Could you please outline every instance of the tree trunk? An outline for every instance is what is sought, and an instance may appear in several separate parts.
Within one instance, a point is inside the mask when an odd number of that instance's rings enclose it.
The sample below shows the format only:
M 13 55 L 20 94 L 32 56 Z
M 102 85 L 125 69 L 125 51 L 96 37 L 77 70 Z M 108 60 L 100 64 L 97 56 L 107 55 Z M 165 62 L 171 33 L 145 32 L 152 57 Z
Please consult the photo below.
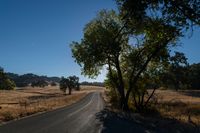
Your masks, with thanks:
M 72 90 L 69 86 L 69 95 L 71 95 L 71 90 Z
M 125 96 L 121 97 L 120 101 L 121 99 L 121 109 L 124 111 L 129 111 L 128 101 L 129 100 L 125 98 Z
M 145 105 L 145 108 L 154 94 L 156 89 L 155 87 L 151 94 L 148 98 L 147 101 L 146 100 L 144 107 Z
M 116 57 L 115 62 L 116 67 L 118 76 L 119 82 L 118 90 L 120 94 L 120 106 L 123 111 L 128 111 L 129 110 L 128 103 L 128 99 L 126 99 L 124 90 L 125 88 L 124 87 L 124 83 L 121 70 L 119 62 L 118 57 Z

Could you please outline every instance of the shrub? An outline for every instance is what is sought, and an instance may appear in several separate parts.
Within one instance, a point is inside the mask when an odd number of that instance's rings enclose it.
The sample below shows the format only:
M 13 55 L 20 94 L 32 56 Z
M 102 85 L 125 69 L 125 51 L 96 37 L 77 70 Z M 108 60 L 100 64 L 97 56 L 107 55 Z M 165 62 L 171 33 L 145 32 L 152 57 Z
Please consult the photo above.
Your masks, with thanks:
M 15 87 L 15 83 L 11 80 L 10 80 L 6 74 L 6 72 L 5 74 L 3 70 L 0 66 L 0 90 L 13 90 Z
M 56 82 L 51 82 L 51 86 L 56 86 L 57 85 Z
M 14 119 L 14 117 L 12 113 L 8 111 L 7 111 L 3 113 L 4 120 L 7 121 Z

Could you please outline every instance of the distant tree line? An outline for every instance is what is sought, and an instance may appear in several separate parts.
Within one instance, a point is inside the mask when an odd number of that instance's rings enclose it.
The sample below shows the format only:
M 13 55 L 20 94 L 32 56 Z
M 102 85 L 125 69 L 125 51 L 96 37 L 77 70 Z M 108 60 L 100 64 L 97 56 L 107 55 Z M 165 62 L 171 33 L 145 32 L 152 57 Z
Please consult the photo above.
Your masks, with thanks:
M 61 79 L 62 78 L 56 77 L 39 76 L 31 73 L 20 75 L 12 73 L 8 73 L 4 72 L 3 68 L 1 66 L 0 69 L 0 89 L 9 90 L 15 89 L 13 88 L 16 87 L 24 87 L 28 86 L 37 87 L 44 87 L 49 85 L 54 86 L 58 85 Z
M 32 87 L 40 87 L 44 88 L 44 87 L 49 85 L 49 83 L 47 81 L 43 80 L 36 80 L 38 81 L 33 81 L 31 84 Z
M 94 86 L 97 86 L 104 87 L 104 83 L 102 82 L 89 82 L 85 81 L 80 83 L 82 85 Z
M 186 63 L 184 66 L 182 63 L 182 65 L 174 63 L 172 63 L 168 68 L 161 76 L 161 85 L 163 85 L 165 87 L 177 90 L 184 89 L 200 89 L 200 63 L 195 63 L 190 65 Z

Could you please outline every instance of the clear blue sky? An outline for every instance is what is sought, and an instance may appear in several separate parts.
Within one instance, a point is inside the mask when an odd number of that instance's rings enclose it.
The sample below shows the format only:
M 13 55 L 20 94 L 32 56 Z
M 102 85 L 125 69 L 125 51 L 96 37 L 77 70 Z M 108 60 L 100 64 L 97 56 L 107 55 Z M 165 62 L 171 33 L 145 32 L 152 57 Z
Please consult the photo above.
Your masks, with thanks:
M 88 81 L 103 81 L 105 73 L 105 71 L 95 80 L 90 80 L 87 78 L 79 75 L 81 74 L 80 67 L 76 64 L 71 56 L 71 51 L 69 46 L 72 41 L 78 41 L 82 38 L 84 25 L 90 21 L 100 9 L 116 9 L 116 5 L 114 0 L 0 0 L 0 64 L 6 71 L 21 74 L 28 73 L 32 73 L 40 75 L 57 76 L 63 76 L 76 75 L 80 77 L 81 81 L 87 80 Z M 189 63 L 200 62 L 200 31 L 198 29 L 194 31 L 192 38 L 181 39 L 182 47 L 176 49 L 185 53 L 188 58 Z

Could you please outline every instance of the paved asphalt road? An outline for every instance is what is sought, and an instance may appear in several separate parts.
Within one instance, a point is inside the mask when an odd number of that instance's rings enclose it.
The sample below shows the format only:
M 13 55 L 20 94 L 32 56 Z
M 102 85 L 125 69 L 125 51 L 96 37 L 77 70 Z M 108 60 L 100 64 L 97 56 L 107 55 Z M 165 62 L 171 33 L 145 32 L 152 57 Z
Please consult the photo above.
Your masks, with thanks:
M 103 109 L 103 101 L 101 97 L 99 92 L 95 92 L 89 94 L 84 98 L 78 102 L 70 106 L 59 109 L 49 112 L 25 118 L 20 120 L 14 121 L 4 125 L 0 126 L 0 133 L 96 133 L 101 132 L 101 127 L 102 129 L 101 123 L 96 118 L 96 113 L 97 113 Z

